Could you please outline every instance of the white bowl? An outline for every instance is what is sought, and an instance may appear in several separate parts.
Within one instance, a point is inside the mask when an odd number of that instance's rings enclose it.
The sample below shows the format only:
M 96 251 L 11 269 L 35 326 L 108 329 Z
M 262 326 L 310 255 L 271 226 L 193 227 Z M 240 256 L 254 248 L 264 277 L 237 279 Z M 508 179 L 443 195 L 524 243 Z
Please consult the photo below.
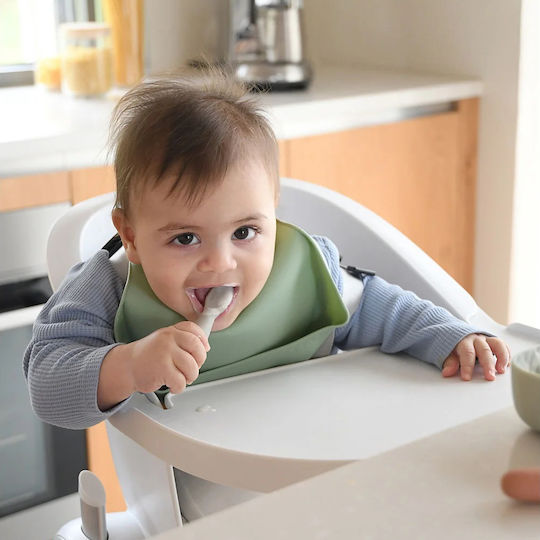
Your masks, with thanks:
M 520 353 L 513 358 L 511 367 L 513 399 L 516 410 L 523 421 L 536 431 L 540 431 L 540 346 Z

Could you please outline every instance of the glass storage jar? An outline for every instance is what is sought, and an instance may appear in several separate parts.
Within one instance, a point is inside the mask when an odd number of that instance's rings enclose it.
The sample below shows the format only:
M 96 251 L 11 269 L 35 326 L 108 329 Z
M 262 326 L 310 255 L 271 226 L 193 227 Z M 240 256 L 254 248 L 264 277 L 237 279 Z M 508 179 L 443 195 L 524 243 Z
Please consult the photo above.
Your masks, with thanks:
M 82 23 L 66 23 L 61 26 L 62 91 L 69 95 L 80 97 L 88 97 L 104 95 L 111 87 L 113 80 L 113 60 L 110 39 L 110 28 L 108 24 L 89 22 Z
M 34 75 L 35 83 L 49 90 L 54 90 L 59 91 L 61 87 L 61 64 L 60 57 L 57 56 L 53 57 L 47 57 L 41 58 L 36 61 Z

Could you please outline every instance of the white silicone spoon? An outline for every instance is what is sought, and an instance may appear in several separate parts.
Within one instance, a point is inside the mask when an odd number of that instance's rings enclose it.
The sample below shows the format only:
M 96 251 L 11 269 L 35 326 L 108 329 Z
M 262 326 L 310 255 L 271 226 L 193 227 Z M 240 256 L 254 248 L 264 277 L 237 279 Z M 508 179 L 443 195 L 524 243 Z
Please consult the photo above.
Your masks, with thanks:
M 227 286 L 213 287 L 206 297 L 205 301 L 205 305 L 202 313 L 196 322 L 203 330 L 207 337 L 210 333 L 215 319 L 228 307 L 232 300 L 234 291 L 233 287 Z
M 206 297 L 203 311 L 196 322 L 204 332 L 207 337 L 210 333 L 214 322 L 217 317 L 226 310 L 232 300 L 234 291 L 233 287 L 227 286 L 213 287 Z M 172 399 L 174 395 L 169 392 L 164 396 L 163 407 L 168 410 L 174 406 Z M 161 403 L 154 391 L 144 395 L 149 399 L 149 401 L 158 406 L 162 407 Z

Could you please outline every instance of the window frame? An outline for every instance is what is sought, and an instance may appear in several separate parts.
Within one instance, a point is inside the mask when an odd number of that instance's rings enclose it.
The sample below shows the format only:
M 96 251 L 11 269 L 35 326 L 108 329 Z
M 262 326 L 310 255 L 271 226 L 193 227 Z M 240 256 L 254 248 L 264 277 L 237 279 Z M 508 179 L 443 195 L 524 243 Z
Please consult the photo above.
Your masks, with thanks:
M 0 65 L 0 88 L 12 86 L 25 86 L 34 84 L 34 79 L 35 63 L 20 63 L 22 64 Z M 73 0 L 74 3 L 78 1 L 80 5 L 78 9 L 74 6 L 68 9 L 55 1 L 55 15 L 56 24 L 74 19 L 78 13 L 90 21 L 96 19 L 96 10 L 94 0 Z
M 0 66 L 0 87 L 17 86 L 30 85 L 34 83 L 34 64 L 16 64 L 12 65 L 6 65 Z

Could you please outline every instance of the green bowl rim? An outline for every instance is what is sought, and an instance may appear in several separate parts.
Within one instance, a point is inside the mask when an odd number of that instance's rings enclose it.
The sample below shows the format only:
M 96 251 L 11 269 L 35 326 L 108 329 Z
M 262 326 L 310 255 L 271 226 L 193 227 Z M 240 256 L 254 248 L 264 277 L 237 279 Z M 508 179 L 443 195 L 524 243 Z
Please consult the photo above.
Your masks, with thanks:
M 535 372 L 525 368 L 521 366 L 517 363 L 516 364 L 515 359 L 512 359 L 511 368 L 511 370 L 516 369 L 522 372 L 532 376 L 540 380 L 540 373 Z

